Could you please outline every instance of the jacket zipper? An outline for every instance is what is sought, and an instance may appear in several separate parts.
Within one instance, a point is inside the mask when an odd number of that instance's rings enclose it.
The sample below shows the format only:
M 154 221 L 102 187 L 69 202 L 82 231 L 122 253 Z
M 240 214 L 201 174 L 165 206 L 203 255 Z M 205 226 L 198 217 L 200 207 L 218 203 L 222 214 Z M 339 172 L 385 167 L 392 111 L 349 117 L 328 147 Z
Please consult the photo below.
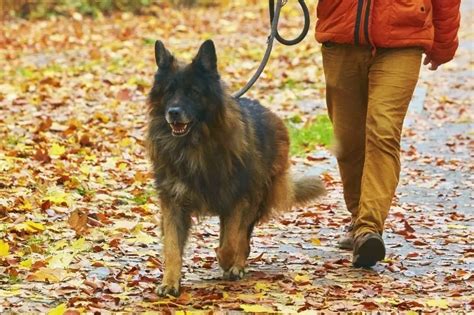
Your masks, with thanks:
M 359 34 L 361 21 L 363 5 L 364 5 L 364 0 L 358 0 L 357 12 L 355 25 L 354 38 L 354 43 L 355 45 L 359 45 L 360 41 L 359 40 Z
M 354 45 L 361 45 L 370 44 L 369 23 L 370 12 L 371 6 L 371 0 L 358 0 L 357 12 L 356 19 L 354 35 Z

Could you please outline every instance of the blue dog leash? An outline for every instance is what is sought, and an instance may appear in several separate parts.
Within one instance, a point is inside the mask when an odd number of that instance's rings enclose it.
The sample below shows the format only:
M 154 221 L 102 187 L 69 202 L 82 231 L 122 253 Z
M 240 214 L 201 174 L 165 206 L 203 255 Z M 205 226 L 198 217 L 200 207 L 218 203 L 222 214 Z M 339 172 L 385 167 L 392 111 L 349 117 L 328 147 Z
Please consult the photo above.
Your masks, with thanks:
M 277 0 L 276 7 L 275 6 L 274 0 L 269 0 L 269 9 L 271 28 L 270 34 L 267 40 L 267 47 L 263 58 L 258 68 L 246 85 L 233 95 L 234 98 L 239 98 L 247 92 L 254 84 L 258 79 L 263 71 L 270 57 L 273 46 L 273 42 L 275 38 L 281 43 L 285 45 L 295 45 L 299 43 L 304 39 L 308 32 L 310 24 L 310 17 L 308 8 L 303 0 L 298 0 L 304 15 L 304 26 L 301 34 L 297 37 L 291 40 L 284 39 L 278 32 L 278 25 L 281 9 L 287 2 L 289 0 Z

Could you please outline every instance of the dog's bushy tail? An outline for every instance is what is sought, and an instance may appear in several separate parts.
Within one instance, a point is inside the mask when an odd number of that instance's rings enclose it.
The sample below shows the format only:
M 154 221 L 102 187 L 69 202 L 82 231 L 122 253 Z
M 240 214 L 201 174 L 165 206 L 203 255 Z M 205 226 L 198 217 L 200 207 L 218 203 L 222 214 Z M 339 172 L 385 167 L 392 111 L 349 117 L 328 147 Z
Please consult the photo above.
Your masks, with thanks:
M 274 210 L 264 213 L 260 219 L 260 222 L 264 222 L 271 217 L 279 213 L 289 211 L 294 206 L 303 206 L 308 203 L 325 194 L 326 190 L 323 183 L 318 176 L 293 177 L 292 175 L 286 173 L 281 176 L 275 177 L 269 199 L 269 209 Z
M 323 183 L 318 176 L 305 176 L 297 179 L 293 179 L 293 205 L 303 205 L 325 194 L 326 190 Z

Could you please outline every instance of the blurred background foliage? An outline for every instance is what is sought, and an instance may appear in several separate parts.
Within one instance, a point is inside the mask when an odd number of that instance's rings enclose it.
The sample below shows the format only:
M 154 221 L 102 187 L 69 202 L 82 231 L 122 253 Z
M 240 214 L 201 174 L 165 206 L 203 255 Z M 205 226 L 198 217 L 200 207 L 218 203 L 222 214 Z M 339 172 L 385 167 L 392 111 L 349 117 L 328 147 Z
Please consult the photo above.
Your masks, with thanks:
M 229 4 L 230 0 L 134 0 L 42 0 L 0 0 L 0 17 L 6 18 L 11 17 L 19 17 L 29 19 L 45 18 L 56 15 L 62 15 L 69 16 L 77 12 L 82 15 L 95 16 L 107 15 L 117 11 L 120 12 L 132 12 L 138 14 L 146 14 L 148 10 L 158 6 L 176 6 L 181 7 L 204 6 L 211 6 Z M 245 1 L 254 4 L 257 0 Z

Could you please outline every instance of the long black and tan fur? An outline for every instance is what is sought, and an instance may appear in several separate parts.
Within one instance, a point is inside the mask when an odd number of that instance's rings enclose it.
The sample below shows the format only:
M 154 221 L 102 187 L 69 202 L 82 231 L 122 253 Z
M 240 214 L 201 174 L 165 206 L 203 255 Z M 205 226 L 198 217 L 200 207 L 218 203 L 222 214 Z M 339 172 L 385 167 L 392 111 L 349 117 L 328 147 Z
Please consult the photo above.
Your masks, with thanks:
M 165 268 L 163 281 L 158 291 L 161 295 L 179 295 L 183 249 L 187 238 L 192 215 L 214 215 L 220 217 L 220 244 L 217 254 L 219 263 L 224 272 L 224 277 L 235 280 L 243 277 L 245 264 L 250 251 L 250 237 L 255 224 L 265 221 L 275 213 L 312 200 L 325 192 L 321 181 L 314 176 L 293 180 L 289 173 L 289 140 L 288 133 L 281 119 L 257 102 L 247 99 L 234 99 L 226 91 L 217 71 L 217 59 L 213 42 L 209 40 L 203 43 L 193 61 L 187 65 L 180 65 L 159 40 L 155 45 L 155 55 L 158 68 L 149 98 L 149 123 L 148 136 L 149 154 L 152 162 L 156 186 L 161 204 L 162 226 L 164 245 Z

